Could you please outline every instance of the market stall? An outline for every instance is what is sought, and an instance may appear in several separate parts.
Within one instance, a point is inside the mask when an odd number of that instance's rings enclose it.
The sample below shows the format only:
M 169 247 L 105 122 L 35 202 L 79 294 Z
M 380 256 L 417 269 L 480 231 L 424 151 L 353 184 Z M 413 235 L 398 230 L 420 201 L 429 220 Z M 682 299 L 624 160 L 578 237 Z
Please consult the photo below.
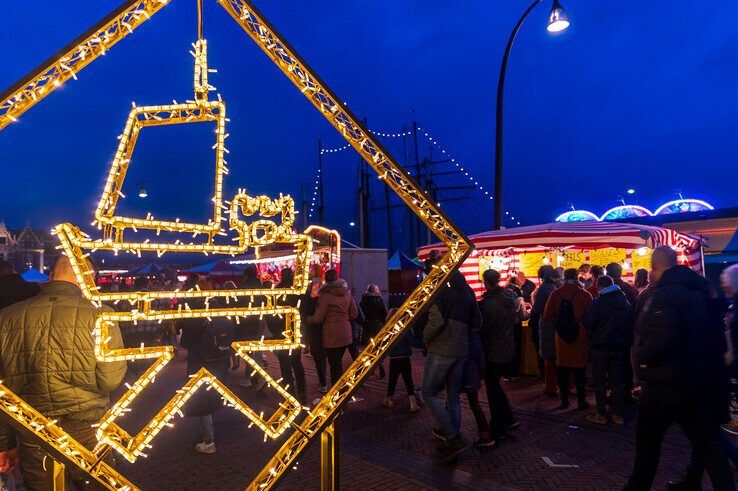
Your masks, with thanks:
M 489 268 L 500 271 L 503 282 L 514 273 L 521 271 L 533 281 L 537 281 L 537 269 L 546 263 L 554 267 L 577 268 L 584 263 L 604 266 L 615 261 L 623 266 L 625 280 L 631 279 L 635 271 L 640 268 L 650 269 L 650 256 L 653 248 L 663 245 L 671 246 L 677 251 L 680 263 L 688 265 L 699 273 L 703 272 L 702 245 L 698 238 L 660 227 L 623 223 L 597 222 L 573 222 L 569 223 L 555 223 L 486 232 L 469 236 L 476 248 L 460 268 L 478 297 L 484 291 L 480 275 Z M 427 259 L 433 249 L 444 250 L 441 244 L 435 244 L 421 248 L 418 255 L 421 260 Z
M 462 265 L 460 269 L 479 298 L 485 289 L 481 277 L 484 270 L 493 269 L 500 271 L 502 283 L 518 271 L 522 271 L 530 279 L 537 282 L 537 269 L 546 263 L 554 267 L 577 268 L 584 263 L 605 266 L 613 262 L 621 264 L 626 282 L 631 279 L 635 271 L 640 268 L 650 269 L 650 252 L 657 246 L 668 245 L 677 251 L 679 261 L 702 273 L 703 269 L 702 244 L 698 238 L 659 227 L 622 223 L 588 222 L 573 222 L 569 223 L 555 223 L 486 232 L 470 236 L 475 249 Z M 529 329 L 523 330 L 523 342 L 521 348 L 521 373 L 538 375 L 538 364 Z M 444 250 L 440 243 L 423 247 L 419 251 L 419 258 L 424 261 L 433 250 Z
M 400 251 L 397 251 L 388 261 L 388 275 L 390 303 L 392 307 L 399 305 L 407 298 L 418 285 L 422 279 L 423 265 L 416 262 Z

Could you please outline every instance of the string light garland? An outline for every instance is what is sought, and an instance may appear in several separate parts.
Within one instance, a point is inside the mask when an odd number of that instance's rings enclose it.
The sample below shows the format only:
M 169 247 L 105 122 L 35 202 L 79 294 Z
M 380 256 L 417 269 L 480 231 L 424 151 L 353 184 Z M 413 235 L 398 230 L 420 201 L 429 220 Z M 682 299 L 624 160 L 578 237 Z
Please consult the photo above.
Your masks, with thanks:
M 320 185 L 321 169 L 318 169 L 316 174 L 310 206 L 308 216 L 310 220 L 313 216 L 316 204 L 320 190 Z
M 295 401 L 270 378 L 270 385 L 285 398 L 276 413 L 266 421 L 259 415 L 259 421 L 267 435 L 280 433 L 290 426 L 299 428 L 287 437 L 278 451 L 247 487 L 254 490 L 271 489 L 291 470 L 308 445 L 330 426 L 353 394 L 402 335 L 413 320 L 445 284 L 451 272 L 461 264 L 471 251 L 472 246 L 466 237 L 450 223 L 437 204 L 427 199 L 424 192 L 388 153 L 374 135 L 365 131 L 359 121 L 292 49 L 248 0 L 216 0 L 297 88 L 339 132 L 387 184 L 448 248 L 439 261 L 357 358 L 299 425 L 292 419 Z M 221 236 L 219 212 L 214 210 L 214 219 L 207 224 L 181 224 L 178 220 L 158 223 L 150 216 L 142 225 L 110 213 L 117 176 L 113 177 L 108 199 L 100 211 L 102 222 L 95 218 L 105 238 L 94 241 L 71 224 L 63 224 L 56 228 L 62 245 L 69 256 L 81 287 L 88 298 L 98 303 L 112 294 L 98 292 L 82 249 L 139 252 L 151 250 L 158 252 L 180 251 L 233 254 L 241 249 L 240 245 L 266 239 L 238 234 L 239 246 L 217 244 L 214 240 Z M 138 307 L 131 312 L 110 313 L 110 318 L 101 318 L 95 329 L 99 356 L 114 358 L 121 356 L 158 359 L 137 383 L 147 385 L 172 356 L 169 347 L 147 347 L 122 351 L 105 349 L 105 330 L 110 328 L 109 322 L 133 321 L 188 316 L 255 315 L 258 308 L 265 316 L 278 311 L 277 300 L 292 291 L 305 288 L 306 271 L 297 270 L 293 289 L 244 291 L 132 292 L 129 299 Z M 143 450 L 161 428 L 160 423 L 179 408 L 184 398 L 193 393 L 197 384 L 208 384 L 233 405 L 233 396 L 210 375 L 202 371 L 196 374 L 150 423 L 153 427 L 134 437 L 127 436 L 114 422 L 115 417 L 109 412 L 103 420 L 107 426 L 97 434 L 103 442 L 97 452 L 103 452 L 106 444 L 119 446 L 131 457 L 143 454 Z M 151 301 L 165 294 L 184 300 L 191 298 L 210 299 L 237 296 L 264 295 L 264 305 L 246 308 L 196 309 L 183 308 L 177 311 L 153 311 Z M 48 89 L 41 95 L 46 96 L 55 89 L 55 85 L 42 83 L 57 64 L 57 60 L 36 71 L 20 83 L 22 95 L 15 101 L 15 90 L 7 97 L 0 98 L 0 128 L 10 123 L 9 115 L 16 119 L 32 106 L 25 97 L 26 91 L 41 84 Z M 193 235 L 204 235 L 205 241 L 198 244 L 135 242 L 123 238 L 123 233 L 137 232 L 147 226 L 149 230 L 173 232 L 192 231 Z M 76 52 L 82 45 L 140 9 L 142 15 L 126 28 L 130 33 L 149 17 L 148 9 L 166 4 L 163 0 L 137 2 L 116 12 L 104 26 L 85 37 L 71 52 Z M 250 361 L 246 353 L 260 348 L 277 349 L 298 341 L 299 325 L 290 319 L 290 312 L 283 311 L 286 320 L 285 339 L 270 345 L 266 341 L 237 346 L 238 354 Z M 298 257 L 309 254 L 312 243 L 302 233 L 280 238 L 294 246 Z M 220 106 L 209 108 L 203 100 L 200 113 L 181 113 L 190 108 L 176 108 L 175 118 L 206 115 L 212 122 L 220 118 Z M 101 55 L 100 50 L 85 51 L 86 59 L 75 58 L 68 67 L 76 72 Z M 121 406 L 135 389 L 144 389 L 135 383 L 111 411 L 125 412 Z M 0 399 L 0 413 L 10 418 L 14 417 L 5 397 Z M 274 211 L 285 203 L 272 200 L 268 212 Z M 137 118 L 131 124 L 131 129 L 148 120 Z M 47 443 L 55 449 L 63 444 L 58 439 Z M 245 213 L 243 198 L 236 207 Z M 118 168 L 123 170 L 127 164 L 122 157 Z M 168 115 L 144 110 L 140 114 Z M 230 224 L 235 219 L 231 202 Z M 280 226 L 275 223 L 270 229 L 279 232 Z M 0 391 L 12 395 L 4 386 L 0 385 Z M 119 40 L 113 38 L 106 49 Z M 238 410 L 249 411 L 245 404 Z
M 464 175 L 469 181 L 471 183 L 491 201 L 494 201 L 494 196 L 480 184 L 478 180 L 470 173 L 468 169 L 464 167 L 456 161 L 456 159 L 451 156 L 430 134 L 425 128 L 418 127 L 418 130 L 423 132 L 423 134 L 429 142 L 438 148 L 441 152 L 444 155 L 454 164 L 459 171 L 464 173 Z M 512 221 L 519 226 L 522 224 L 520 220 L 516 219 L 514 215 L 511 215 L 509 211 L 505 211 L 505 215 Z

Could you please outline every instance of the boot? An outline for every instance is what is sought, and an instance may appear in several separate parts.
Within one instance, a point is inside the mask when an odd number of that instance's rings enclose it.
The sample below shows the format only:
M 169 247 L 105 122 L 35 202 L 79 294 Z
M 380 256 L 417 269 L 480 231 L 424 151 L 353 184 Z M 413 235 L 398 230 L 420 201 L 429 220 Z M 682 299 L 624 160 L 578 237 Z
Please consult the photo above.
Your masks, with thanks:
M 384 399 L 383 406 L 389 408 L 393 408 L 394 406 L 394 402 L 392 397 L 388 396 Z
M 409 412 L 411 413 L 415 413 L 421 410 L 416 399 L 414 395 L 410 395 L 409 398 Z

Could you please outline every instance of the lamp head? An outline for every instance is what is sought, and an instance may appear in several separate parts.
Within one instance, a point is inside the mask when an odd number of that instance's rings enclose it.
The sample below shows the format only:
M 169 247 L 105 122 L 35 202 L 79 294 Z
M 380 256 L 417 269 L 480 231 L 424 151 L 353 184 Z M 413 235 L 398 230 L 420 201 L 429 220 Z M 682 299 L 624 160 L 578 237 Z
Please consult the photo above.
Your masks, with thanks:
M 562 32 L 568 28 L 570 24 L 568 16 L 558 0 L 554 0 L 549 16 L 547 30 L 552 33 Z
M 148 193 L 145 187 L 142 185 L 139 191 L 138 196 L 141 198 L 146 198 L 148 195 Z

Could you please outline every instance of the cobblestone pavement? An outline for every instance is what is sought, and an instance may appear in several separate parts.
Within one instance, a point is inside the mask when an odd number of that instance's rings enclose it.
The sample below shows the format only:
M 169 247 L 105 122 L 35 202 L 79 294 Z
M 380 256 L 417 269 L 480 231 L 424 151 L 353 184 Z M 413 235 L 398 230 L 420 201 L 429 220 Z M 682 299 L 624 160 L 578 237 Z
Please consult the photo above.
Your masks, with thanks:
M 622 427 L 596 427 L 586 422 L 582 411 L 556 411 L 557 401 L 543 396 L 541 383 L 532 377 L 504 383 L 516 416 L 522 424 L 507 440 L 488 450 L 469 449 L 455 466 L 436 465 L 430 457 L 435 444 L 430 435 L 433 419 L 427 408 L 416 414 L 408 414 L 403 384 L 399 382 L 394 409 L 381 406 L 387 383 L 374 376 L 358 393 L 359 401 L 349 404 L 341 420 L 341 484 L 343 489 L 572 489 L 618 489 L 625 483 L 632 466 L 634 451 L 634 424 L 632 420 Z M 224 409 L 215 414 L 217 454 L 201 455 L 193 449 L 199 438 L 199 422 L 193 418 L 178 419 L 174 428 L 163 431 L 154 441 L 148 457 L 134 464 L 120 463 L 119 469 L 143 489 L 242 489 L 276 451 L 279 442 L 264 442 L 262 433 L 255 428 L 248 429 L 246 419 L 231 409 Z M 130 431 L 140 428 L 183 382 L 185 362 L 179 357 L 158 378 L 154 387 L 122 421 L 122 426 Z M 688 461 L 689 445 L 678 430 L 672 430 L 665 441 L 655 488 L 662 489 L 667 479 L 677 477 Z M 281 489 L 319 489 L 319 444 L 314 444 L 282 483 Z M 277 404 L 267 393 L 236 387 L 240 373 L 232 372 L 227 383 L 252 407 L 271 411 Z M 462 431 L 469 441 L 477 437 L 474 419 L 462 396 Z M 319 397 L 312 357 L 303 355 L 311 398 Z M 417 356 L 413 360 L 416 385 L 421 381 L 423 357 Z M 278 378 L 278 366 L 275 358 L 269 357 L 269 371 Z

